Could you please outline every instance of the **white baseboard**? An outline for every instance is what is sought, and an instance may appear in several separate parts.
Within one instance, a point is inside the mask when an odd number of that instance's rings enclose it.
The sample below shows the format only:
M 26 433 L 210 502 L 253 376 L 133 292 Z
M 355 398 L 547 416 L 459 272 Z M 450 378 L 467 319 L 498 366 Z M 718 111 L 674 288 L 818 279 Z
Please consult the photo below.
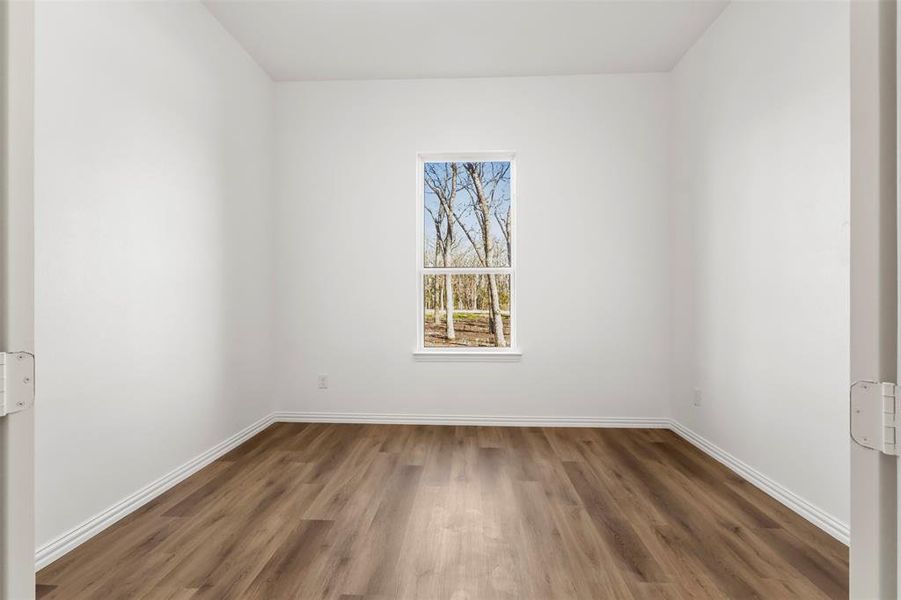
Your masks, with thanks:
M 280 422 L 341 423 L 387 424 L 461 425 L 527 427 L 577 427 L 600 428 L 670 428 L 669 419 L 639 417 L 560 417 L 538 416 L 472 415 L 408 414 L 373 413 L 349 413 L 281 411 L 273 414 L 274 420 Z
M 670 427 L 674 432 L 763 491 L 807 520 L 846 545 L 850 543 L 850 526 L 796 494 L 784 486 L 765 475 L 676 421 L 670 420 Z
M 35 569 L 39 570 L 80 545 L 198 471 L 261 431 L 274 422 L 271 413 L 167 474 L 137 491 L 53 540 L 37 548 L 35 559 Z
M 36 570 L 41 569 L 163 493 L 275 422 L 407 424 L 507 426 L 617 428 L 647 428 L 670 429 L 762 490 L 798 514 L 845 544 L 849 543 L 849 526 L 677 422 L 667 418 L 629 417 L 578 417 L 446 415 L 421 414 L 348 413 L 279 411 L 264 417 L 198 456 L 37 549 L 35 558 Z

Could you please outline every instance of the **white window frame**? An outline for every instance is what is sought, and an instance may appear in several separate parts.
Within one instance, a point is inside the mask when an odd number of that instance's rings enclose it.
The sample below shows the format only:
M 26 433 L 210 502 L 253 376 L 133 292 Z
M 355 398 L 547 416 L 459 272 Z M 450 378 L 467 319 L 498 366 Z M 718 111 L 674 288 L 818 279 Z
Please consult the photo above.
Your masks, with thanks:
M 518 297 L 517 288 L 517 252 L 519 233 L 517 226 L 517 175 L 516 157 L 514 152 L 470 152 L 466 153 L 421 153 L 417 155 L 416 170 L 416 244 L 417 338 L 413 355 L 417 361 L 517 361 L 522 356 L 518 345 L 517 308 Z M 509 267 L 461 268 L 426 268 L 423 261 L 424 243 L 424 168 L 427 163 L 440 162 L 492 162 L 510 162 L 510 191 L 512 239 Z M 484 347 L 472 348 L 446 348 L 424 347 L 424 276 L 449 274 L 502 274 L 510 276 L 510 327 L 509 346 L 501 348 Z

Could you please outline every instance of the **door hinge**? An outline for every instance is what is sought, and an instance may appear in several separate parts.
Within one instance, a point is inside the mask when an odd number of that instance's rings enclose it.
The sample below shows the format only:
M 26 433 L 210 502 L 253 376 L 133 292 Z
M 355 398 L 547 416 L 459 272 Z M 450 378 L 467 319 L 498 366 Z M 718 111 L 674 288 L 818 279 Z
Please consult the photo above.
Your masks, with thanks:
M 860 445 L 890 455 L 899 455 L 899 450 L 896 427 L 898 422 L 899 402 L 898 385 L 890 382 L 858 381 L 851 385 L 851 438 Z
M 34 402 L 34 356 L 27 352 L 0 352 L 0 417 L 30 408 Z

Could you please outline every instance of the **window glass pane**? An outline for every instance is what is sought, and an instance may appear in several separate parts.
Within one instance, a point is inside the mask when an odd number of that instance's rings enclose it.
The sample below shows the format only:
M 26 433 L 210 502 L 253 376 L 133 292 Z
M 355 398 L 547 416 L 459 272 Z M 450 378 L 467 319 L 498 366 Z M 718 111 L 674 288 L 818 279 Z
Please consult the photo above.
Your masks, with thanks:
M 424 267 L 509 267 L 513 234 L 511 216 L 511 163 L 504 161 L 489 162 L 432 162 L 423 164 L 423 213 Z
M 463 275 L 424 275 L 423 283 L 424 321 L 424 347 L 506 347 L 510 345 L 511 283 L 510 275 L 467 274 Z M 447 293 L 449 284 L 451 293 Z

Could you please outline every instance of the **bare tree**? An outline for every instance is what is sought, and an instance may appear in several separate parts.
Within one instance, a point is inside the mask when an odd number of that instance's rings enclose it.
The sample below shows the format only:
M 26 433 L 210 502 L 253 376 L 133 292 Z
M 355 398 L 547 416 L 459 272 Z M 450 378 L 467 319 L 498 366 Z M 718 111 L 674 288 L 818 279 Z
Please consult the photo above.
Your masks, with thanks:
M 439 200 L 438 216 L 432 214 L 436 229 L 436 263 L 440 252 L 443 267 L 448 267 L 450 253 L 454 244 L 454 230 L 455 218 L 453 206 L 457 190 L 457 180 L 458 168 L 456 163 L 447 164 L 427 163 L 425 167 L 424 182 Z M 454 323 L 454 289 L 452 275 L 448 273 L 445 277 L 444 286 L 445 290 L 446 338 L 453 341 L 456 337 Z M 442 223 L 444 227 L 444 232 L 442 237 Z
M 507 177 L 509 170 L 509 163 L 477 163 L 469 162 L 462 165 L 468 176 L 468 183 L 464 186 L 470 197 L 472 206 L 481 234 L 481 249 L 475 242 L 472 236 L 465 227 L 461 227 L 479 254 L 485 267 L 491 266 L 489 263 L 492 256 L 492 238 L 490 234 L 490 220 L 499 200 L 498 193 L 499 183 Z M 489 294 L 489 324 L 498 347 L 506 346 L 499 296 L 497 277 L 493 274 L 488 274 Z
M 440 206 L 437 213 L 426 206 L 425 208 L 431 217 L 435 230 L 435 265 L 437 266 L 438 260 L 442 253 L 443 239 L 441 226 L 445 216 L 443 206 Z M 436 278 L 431 287 L 433 303 L 433 323 L 436 325 L 440 323 L 440 313 L 439 308 L 440 300 L 439 293 L 441 292 Z
M 506 254 L 508 266 L 512 266 L 512 243 L 511 205 L 508 198 L 506 205 L 505 216 L 500 216 L 499 212 L 502 208 L 501 202 L 495 205 L 493 214 L 501 230 L 505 240 L 507 255 Z

